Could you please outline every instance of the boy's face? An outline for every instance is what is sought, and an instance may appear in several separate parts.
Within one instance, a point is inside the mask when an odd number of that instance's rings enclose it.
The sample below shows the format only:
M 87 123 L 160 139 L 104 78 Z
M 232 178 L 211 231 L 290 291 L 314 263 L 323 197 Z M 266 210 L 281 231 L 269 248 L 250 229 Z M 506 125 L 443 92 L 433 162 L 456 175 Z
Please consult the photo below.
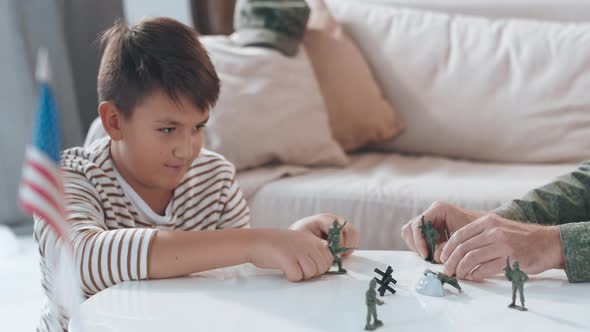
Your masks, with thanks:
M 177 104 L 161 91 L 156 91 L 144 99 L 133 111 L 132 116 L 128 119 L 123 119 L 119 122 L 121 138 L 114 142 L 117 146 L 120 154 L 116 160 L 117 166 L 125 179 L 137 190 L 174 190 L 180 182 L 201 150 L 204 127 L 209 117 L 209 112 L 200 109 L 194 105 L 183 95 L 179 95 L 179 100 Z

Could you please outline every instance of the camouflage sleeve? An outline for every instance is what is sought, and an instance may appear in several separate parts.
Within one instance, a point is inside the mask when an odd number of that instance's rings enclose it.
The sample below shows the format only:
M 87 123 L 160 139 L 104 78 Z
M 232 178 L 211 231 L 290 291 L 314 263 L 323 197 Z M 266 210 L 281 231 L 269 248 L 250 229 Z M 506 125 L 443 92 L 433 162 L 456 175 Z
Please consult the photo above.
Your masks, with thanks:
M 570 282 L 590 282 L 590 161 L 585 161 L 573 172 L 559 177 L 552 182 L 529 192 L 520 199 L 516 199 L 498 208 L 492 212 L 508 219 L 550 225 L 559 225 L 561 242 L 562 242 L 566 273 Z

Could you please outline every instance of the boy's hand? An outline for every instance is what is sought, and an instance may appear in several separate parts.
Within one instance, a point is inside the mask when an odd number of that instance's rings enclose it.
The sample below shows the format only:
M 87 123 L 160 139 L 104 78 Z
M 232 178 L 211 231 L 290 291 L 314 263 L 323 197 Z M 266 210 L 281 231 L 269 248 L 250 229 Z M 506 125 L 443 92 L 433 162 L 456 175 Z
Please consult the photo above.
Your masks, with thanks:
M 340 226 L 344 223 L 345 219 L 336 215 L 324 213 L 304 218 L 299 220 L 290 226 L 289 229 L 294 230 L 308 232 L 322 239 L 327 239 L 328 232 L 335 219 L 338 219 Z M 348 221 L 342 230 L 340 240 L 339 247 L 347 247 L 356 248 L 359 244 L 359 231 Z M 353 253 L 354 250 L 350 249 L 343 253 L 343 256 L 347 256 Z
M 280 269 L 285 273 L 289 281 L 296 281 L 307 280 L 323 274 L 328 271 L 332 263 L 333 258 L 327 246 L 327 242 L 309 233 L 290 230 L 272 229 L 260 229 L 256 231 L 253 249 L 250 254 L 249 261 L 256 266 L 261 268 Z

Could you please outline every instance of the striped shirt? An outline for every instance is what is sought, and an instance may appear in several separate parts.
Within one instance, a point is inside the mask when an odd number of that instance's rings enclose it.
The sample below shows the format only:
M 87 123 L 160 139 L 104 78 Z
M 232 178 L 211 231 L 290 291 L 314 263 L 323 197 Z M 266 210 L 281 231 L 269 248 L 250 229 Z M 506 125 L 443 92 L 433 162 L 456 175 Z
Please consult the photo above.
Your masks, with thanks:
M 175 189 L 171 203 L 172 215 L 169 223 L 155 223 L 138 211 L 125 194 L 117 180 L 113 163 L 110 154 L 110 138 L 106 137 L 95 142 L 87 148 L 72 148 L 62 152 L 62 162 L 68 219 L 73 231 L 75 269 L 79 271 L 83 295 L 87 298 L 106 288 L 125 281 L 148 279 L 148 257 L 151 241 L 158 230 L 179 230 L 183 231 L 249 227 L 250 211 L 236 182 L 234 166 L 220 155 L 203 149 L 181 182 Z M 50 267 L 60 254 L 61 243 L 41 219 L 35 218 L 34 236 L 39 246 L 42 283 L 46 298 L 38 331 L 56 331 L 50 327 L 58 321 L 62 331 L 67 330 L 68 318 L 55 306 L 53 271 Z

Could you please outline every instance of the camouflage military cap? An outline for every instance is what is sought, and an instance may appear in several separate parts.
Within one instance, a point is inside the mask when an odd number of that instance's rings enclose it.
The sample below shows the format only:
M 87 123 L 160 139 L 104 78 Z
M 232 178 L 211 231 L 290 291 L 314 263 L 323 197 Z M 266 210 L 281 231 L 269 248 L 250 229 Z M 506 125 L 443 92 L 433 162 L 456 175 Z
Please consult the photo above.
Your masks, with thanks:
M 310 10 L 304 0 L 239 0 L 236 6 L 234 17 L 234 27 L 236 32 L 233 37 L 238 44 L 245 46 L 249 45 L 271 47 L 276 49 L 288 56 L 292 56 L 296 54 L 306 28 L 306 24 L 310 14 Z

